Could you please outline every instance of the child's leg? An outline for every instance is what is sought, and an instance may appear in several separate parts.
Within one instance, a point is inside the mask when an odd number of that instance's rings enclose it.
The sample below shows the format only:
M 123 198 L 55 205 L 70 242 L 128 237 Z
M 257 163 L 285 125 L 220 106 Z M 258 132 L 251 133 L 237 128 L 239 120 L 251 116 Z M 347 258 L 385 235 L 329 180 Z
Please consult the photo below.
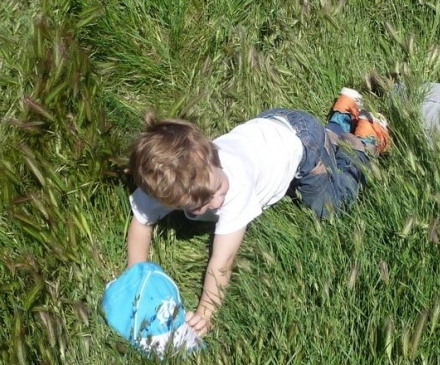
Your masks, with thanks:
M 390 138 L 388 130 L 388 123 L 385 117 L 379 113 L 373 114 L 365 110 L 362 110 L 359 115 L 357 125 L 354 133 L 363 143 L 368 152 L 375 156 L 377 156 L 386 151 L 390 146 Z
M 365 148 L 366 144 L 370 144 L 370 136 L 378 137 L 372 127 L 366 135 L 357 135 L 360 100 L 360 96 L 356 91 L 349 89 L 342 89 L 350 94 L 359 96 L 359 100 L 350 100 L 350 95 L 342 94 L 335 104 L 326 128 L 313 116 L 303 111 L 299 111 L 283 109 L 273 109 L 263 112 L 258 116 L 269 118 L 273 116 L 280 116 L 286 118 L 290 123 L 303 143 L 305 150 L 304 156 L 298 171 L 300 176 L 292 182 L 290 191 L 298 192 L 303 202 L 312 209 L 320 217 L 326 217 L 333 213 L 338 212 L 341 208 L 354 202 L 357 198 L 360 187 L 365 183 L 364 170 L 370 168 L 370 161 Z M 354 134 L 347 132 L 347 130 L 354 131 Z M 372 143 L 371 148 L 377 148 Z M 367 121 L 372 125 L 372 121 Z
M 323 126 L 324 142 L 323 147 L 317 156 L 319 156 L 315 163 L 312 163 L 315 167 L 304 174 L 300 179 L 296 179 L 292 182 L 292 186 L 299 192 L 302 200 L 305 204 L 315 211 L 320 218 L 325 218 L 340 211 L 340 210 L 356 201 L 361 187 L 365 184 L 365 169 L 370 169 L 370 162 L 368 157 L 364 151 L 355 150 L 351 146 L 358 144 L 361 145 L 360 141 L 351 133 L 345 133 L 339 138 L 340 144 L 336 145 L 332 144 L 329 135 Z
M 356 199 L 359 188 L 363 181 L 362 171 L 348 156 L 336 155 L 338 146 L 333 145 L 322 123 L 309 113 L 303 111 L 282 109 L 271 109 L 260 114 L 259 117 L 269 118 L 276 116 L 285 117 L 296 131 L 304 146 L 305 152 L 298 171 L 299 177 L 292 182 L 290 191 L 294 191 L 299 194 L 302 202 L 312 209 L 320 217 L 327 217 L 333 212 L 337 212 L 346 204 Z
M 378 114 L 379 117 L 372 116 L 372 113 L 360 109 L 362 106 L 362 96 L 356 91 L 351 89 L 343 88 L 340 96 L 336 102 L 330 115 L 326 129 L 335 147 L 335 154 L 336 164 L 340 173 L 338 188 L 341 189 L 340 194 L 345 204 L 353 202 L 357 197 L 359 188 L 365 184 L 365 169 L 371 169 L 370 158 L 376 157 L 388 149 L 390 144 L 390 140 L 387 128 L 387 121 L 382 115 Z
M 342 88 L 340 95 L 333 107 L 328 119 L 328 123 L 326 127 L 336 145 L 339 138 L 343 138 L 349 133 L 356 135 L 362 143 L 362 145 L 353 138 L 349 138 L 354 148 L 361 151 L 364 149 L 361 145 L 366 146 L 370 152 L 373 146 L 375 155 L 382 153 L 389 147 L 390 141 L 389 135 L 387 129 L 387 121 L 382 115 L 378 114 L 376 116 L 365 110 L 361 109 L 363 105 L 362 96 L 355 90 L 347 88 Z
M 347 88 L 343 88 L 341 91 L 339 96 L 332 108 L 332 110 L 329 116 L 328 121 L 327 129 L 330 130 L 339 136 L 345 133 L 353 133 L 356 126 L 357 121 L 360 109 L 362 108 L 362 96 L 355 90 Z
M 335 156 L 338 168 L 341 173 L 340 188 L 349 187 L 345 193 L 341 192 L 345 203 L 351 203 L 356 199 L 358 190 L 365 182 L 365 169 L 370 169 L 370 159 L 377 156 L 387 150 L 390 145 L 390 140 L 387 128 L 387 120 L 379 113 L 377 118 L 371 113 L 361 109 L 362 105 L 362 96 L 356 91 L 351 89 L 343 88 L 340 96 L 333 107 L 333 110 L 329 118 L 327 128 L 329 135 L 333 135 L 332 141 L 335 142 Z

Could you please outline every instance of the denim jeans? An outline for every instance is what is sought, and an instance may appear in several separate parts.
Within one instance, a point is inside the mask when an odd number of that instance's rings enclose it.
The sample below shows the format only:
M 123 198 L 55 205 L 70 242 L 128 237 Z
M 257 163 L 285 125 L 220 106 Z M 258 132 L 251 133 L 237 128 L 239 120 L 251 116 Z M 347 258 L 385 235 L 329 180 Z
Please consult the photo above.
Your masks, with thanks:
M 333 213 L 337 213 L 341 208 L 354 202 L 357 198 L 360 187 L 365 183 L 364 169 L 370 166 L 368 156 L 363 152 L 332 144 L 324 126 L 312 115 L 304 111 L 279 108 L 273 108 L 260 113 L 257 117 L 270 119 L 277 116 L 284 117 L 296 131 L 304 147 L 303 157 L 298 169 L 299 177 L 292 181 L 288 194 L 294 192 L 300 196 L 301 200 L 321 218 L 325 218 Z

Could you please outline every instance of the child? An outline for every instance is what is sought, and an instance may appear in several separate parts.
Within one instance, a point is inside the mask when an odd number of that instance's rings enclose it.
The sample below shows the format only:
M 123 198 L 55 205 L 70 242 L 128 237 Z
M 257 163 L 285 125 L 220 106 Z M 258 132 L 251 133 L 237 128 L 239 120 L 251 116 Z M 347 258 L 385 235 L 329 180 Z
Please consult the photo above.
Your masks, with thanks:
M 281 109 L 270 109 L 211 142 L 191 123 L 181 120 L 165 120 L 159 123 L 149 114 L 146 119 L 147 130 L 133 146 L 130 161 L 131 170 L 138 188 L 131 196 L 130 200 L 134 216 L 128 232 L 128 266 L 148 259 L 153 226 L 156 222 L 174 209 L 183 210 L 189 219 L 215 221 L 216 225 L 211 257 L 208 264 L 203 290 L 197 310 L 187 315 L 187 322 L 201 337 L 209 330 L 213 313 L 223 300 L 225 288 L 229 282 L 233 262 L 242 241 L 247 225 L 268 207 L 281 199 L 289 189 L 299 192 L 304 203 L 316 212 L 317 216 L 324 218 L 356 200 L 360 186 L 365 180 L 364 169 L 369 167 L 370 158 L 384 152 L 389 146 L 390 142 L 385 119 L 377 119 L 367 112 L 361 111 L 362 103 L 361 95 L 355 90 L 343 88 L 333 108 L 326 129 L 316 118 L 304 111 Z

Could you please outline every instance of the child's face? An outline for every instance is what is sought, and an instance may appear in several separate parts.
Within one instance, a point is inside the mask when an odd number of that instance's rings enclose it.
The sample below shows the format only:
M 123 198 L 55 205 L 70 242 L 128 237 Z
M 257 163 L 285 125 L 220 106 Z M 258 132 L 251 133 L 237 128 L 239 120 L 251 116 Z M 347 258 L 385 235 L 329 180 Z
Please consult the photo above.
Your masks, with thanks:
M 216 167 L 211 171 L 210 175 L 210 179 L 211 189 L 215 191 L 213 198 L 206 204 L 196 209 L 188 211 L 194 215 L 202 215 L 209 209 L 214 210 L 218 209 L 223 205 L 225 198 L 227 192 L 229 188 L 229 182 L 227 176 L 221 168 Z

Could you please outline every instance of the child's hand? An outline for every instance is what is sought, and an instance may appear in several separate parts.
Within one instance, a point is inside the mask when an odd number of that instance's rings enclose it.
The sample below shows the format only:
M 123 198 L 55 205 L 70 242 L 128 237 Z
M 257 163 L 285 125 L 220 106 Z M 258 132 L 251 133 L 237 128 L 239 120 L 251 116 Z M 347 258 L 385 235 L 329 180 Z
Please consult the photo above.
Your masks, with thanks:
M 211 320 L 208 318 L 201 315 L 197 313 L 192 312 L 188 312 L 187 311 L 185 320 L 187 324 L 195 330 L 200 337 L 204 336 L 210 329 L 211 327 Z

